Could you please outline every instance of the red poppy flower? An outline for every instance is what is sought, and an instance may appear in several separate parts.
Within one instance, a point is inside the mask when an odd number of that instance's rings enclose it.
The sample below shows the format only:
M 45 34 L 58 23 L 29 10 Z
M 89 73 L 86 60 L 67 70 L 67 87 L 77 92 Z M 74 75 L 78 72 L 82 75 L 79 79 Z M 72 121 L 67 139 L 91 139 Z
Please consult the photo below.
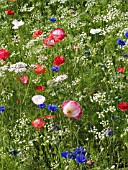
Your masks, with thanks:
M 38 37 L 44 33 L 40 30 L 36 30 L 33 34 L 32 37 L 34 38 Z
M 46 122 L 40 118 L 35 118 L 37 119 L 33 120 L 31 124 L 33 125 L 31 126 L 33 126 L 37 129 L 39 130 L 43 128 L 45 126 Z
M 59 66 L 63 64 L 64 64 L 65 60 L 66 59 L 62 56 L 58 56 L 54 58 L 54 60 L 53 64 L 57 66 Z
M 54 38 L 53 38 L 50 36 L 46 37 L 43 41 L 43 43 L 46 47 L 50 47 L 49 48 L 54 46 L 55 45 L 55 41 Z
M 28 77 L 23 75 L 22 76 L 22 77 L 16 79 L 23 84 L 28 84 Z
M 124 66 L 119 68 L 116 70 L 120 73 L 124 72 L 125 68 Z
M 4 60 L 4 61 L 10 56 L 10 52 L 9 51 L 4 49 L 0 49 L 0 60 Z
M 118 104 L 118 108 L 122 111 L 127 111 L 128 109 L 128 103 L 126 102 L 121 102 Z
M 48 116 L 43 115 L 41 116 L 47 119 L 50 119 L 55 118 L 55 115 L 46 115 Z
M 55 29 L 50 32 L 50 36 L 56 41 L 54 42 L 58 42 L 65 38 L 67 35 L 66 35 L 64 30 L 61 28 L 57 28 Z
M 45 87 L 46 86 L 36 86 L 35 90 L 38 91 L 44 91 Z
M 42 74 L 46 72 L 46 67 L 39 65 L 41 64 L 36 64 L 36 68 L 33 70 L 38 74 Z
M 8 10 L 7 10 L 4 12 L 8 15 L 14 15 L 14 11 Z

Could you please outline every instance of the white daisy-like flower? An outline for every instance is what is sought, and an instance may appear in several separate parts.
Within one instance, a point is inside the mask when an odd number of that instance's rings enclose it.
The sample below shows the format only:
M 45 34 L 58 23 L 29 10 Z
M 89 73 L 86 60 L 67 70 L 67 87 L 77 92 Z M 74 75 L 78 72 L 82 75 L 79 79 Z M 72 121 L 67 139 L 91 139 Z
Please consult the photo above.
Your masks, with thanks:
M 45 97 L 41 95 L 34 95 L 32 98 L 33 103 L 37 105 L 44 103 L 45 99 Z
M 63 81 L 69 77 L 65 74 L 63 75 L 61 75 L 55 78 L 54 80 L 55 82 L 59 82 Z
M 21 26 L 25 24 L 24 23 L 21 19 L 21 21 L 19 21 L 15 19 L 15 20 L 12 21 L 12 24 L 15 25 L 11 28 L 13 29 L 17 29 Z
M 92 34 L 96 34 L 101 32 L 102 31 L 99 27 L 98 29 L 91 29 L 90 32 Z

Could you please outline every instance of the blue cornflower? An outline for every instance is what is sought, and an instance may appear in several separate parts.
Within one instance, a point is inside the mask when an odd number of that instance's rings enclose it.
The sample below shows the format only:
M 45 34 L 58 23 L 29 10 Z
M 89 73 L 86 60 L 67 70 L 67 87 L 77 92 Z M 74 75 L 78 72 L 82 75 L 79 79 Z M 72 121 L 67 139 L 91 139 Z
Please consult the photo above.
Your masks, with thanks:
M 81 145 L 80 147 L 76 148 L 74 152 L 76 154 L 81 154 L 85 155 L 86 151 Z
M 87 161 L 87 157 L 82 154 L 78 155 L 76 158 L 76 162 L 81 163 L 83 163 Z
M 57 111 L 58 109 L 58 108 L 55 104 L 52 104 L 48 105 L 48 110 L 53 111 Z
M 52 22 L 55 22 L 56 20 L 57 19 L 53 17 L 53 18 L 48 19 Z
M 123 46 L 125 46 L 125 41 L 120 39 L 119 37 L 117 40 L 117 44 Z
M 46 104 L 44 103 L 37 105 L 37 108 L 42 109 L 40 108 L 45 108 L 46 106 Z
M 18 152 L 15 150 L 14 150 L 11 152 L 8 153 L 11 154 L 15 156 L 17 156 Z
M 126 38 L 128 38 L 128 32 L 126 32 L 125 35 Z
M 128 54 L 125 53 L 121 56 L 124 58 L 128 57 Z
M 54 66 L 50 69 L 54 72 L 58 72 L 60 69 L 60 67 L 58 66 Z
M 77 156 L 74 152 L 69 152 L 68 154 L 68 158 L 72 159 L 76 159 L 76 155 Z
M 64 158 L 68 158 L 68 155 L 69 153 L 65 151 L 61 153 L 61 156 Z
M 110 128 L 109 127 L 106 131 L 106 135 L 109 136 L 113 136 L 114 133 L 112 129 Z
M 4 112 L 5 108 L 6 107 L 2 106 L 0 108 L 0 113 Z

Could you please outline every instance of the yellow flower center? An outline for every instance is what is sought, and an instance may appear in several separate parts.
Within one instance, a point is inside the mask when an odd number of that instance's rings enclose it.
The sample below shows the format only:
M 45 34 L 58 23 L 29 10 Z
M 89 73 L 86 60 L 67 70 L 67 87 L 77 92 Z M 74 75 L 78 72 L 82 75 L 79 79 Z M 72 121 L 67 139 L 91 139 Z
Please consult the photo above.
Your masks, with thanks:
M 71 115 L 73 111 L 72 110 L 68 110 L 67 113 L 67 114 Z

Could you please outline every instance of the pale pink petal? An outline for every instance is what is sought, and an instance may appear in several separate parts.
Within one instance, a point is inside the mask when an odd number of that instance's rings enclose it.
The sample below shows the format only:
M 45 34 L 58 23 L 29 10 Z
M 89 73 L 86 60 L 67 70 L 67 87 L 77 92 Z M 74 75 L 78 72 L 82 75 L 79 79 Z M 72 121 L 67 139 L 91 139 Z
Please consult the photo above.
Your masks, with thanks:
M 63 102 L 63 104 L 61 105 L 63 109 L 71 100 L 65 100 L 67 101 Z
M 80 119 L 82 115 L 82 109 L 81 112 L 76 116 L 74 118 L 73 116 L 74 120 Z

